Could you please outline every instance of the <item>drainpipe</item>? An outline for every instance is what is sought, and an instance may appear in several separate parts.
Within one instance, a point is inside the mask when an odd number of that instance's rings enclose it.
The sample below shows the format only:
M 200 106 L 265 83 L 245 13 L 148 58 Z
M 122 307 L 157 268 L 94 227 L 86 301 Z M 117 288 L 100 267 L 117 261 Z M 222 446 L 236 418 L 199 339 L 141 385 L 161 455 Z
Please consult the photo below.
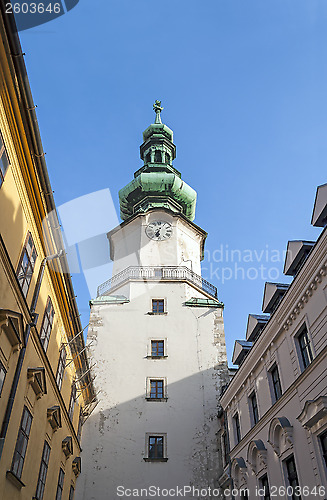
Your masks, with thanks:
M 63 253 L 62 249 L 59 253 L 48 256 L 43 259 L 40 267 L 31 305 L 30 310 L 30 314 L 32 321 L 26 325 L 24 337 L 24 345 L 20 351 L 9 397 L 3 422 L 0 434 L 0 461 L 1 459 L 5 440 L 16 395 L 18 385 L 21 373 L 27 345 L 30 333 L 31 327 L 36 327 L 38 316 L 35 312 L 45 268 L 47 262 L 56 258 L 60 258 Z

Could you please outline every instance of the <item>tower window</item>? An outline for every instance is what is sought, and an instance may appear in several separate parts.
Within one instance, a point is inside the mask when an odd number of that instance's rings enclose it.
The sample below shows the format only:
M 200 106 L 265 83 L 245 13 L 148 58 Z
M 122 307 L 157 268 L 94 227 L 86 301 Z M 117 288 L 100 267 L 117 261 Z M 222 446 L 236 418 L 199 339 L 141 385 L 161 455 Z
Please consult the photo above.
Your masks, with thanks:
M 155 153 L 155 163 L 162 163 L 162 155 L 160 150 L 156 150 Z
M 162 399 L 164 396 L 164 380 L 150 380 L 150 398 L 153 399 Z
M 145 163 L 151 163 L 151 153 L 148 153 L 145 158 Z
M 149 439 L 149 458 L 154 459 L 163 458 L 164 454 L 163 453 L 163 443 L 164 439 L 163 436 L 150 436 Z
M 152 340 L 151 343 L 151 356 L 154 357 L 163 357 L 164 355 L 164 340 Z
M 164 311 L 164 299 L 152 299 L 152 313 L 156 314 L 163 313 Z
M 165 162 L 166 164 L 170 164 L 170 155 L 167 153 L 165 153 Z

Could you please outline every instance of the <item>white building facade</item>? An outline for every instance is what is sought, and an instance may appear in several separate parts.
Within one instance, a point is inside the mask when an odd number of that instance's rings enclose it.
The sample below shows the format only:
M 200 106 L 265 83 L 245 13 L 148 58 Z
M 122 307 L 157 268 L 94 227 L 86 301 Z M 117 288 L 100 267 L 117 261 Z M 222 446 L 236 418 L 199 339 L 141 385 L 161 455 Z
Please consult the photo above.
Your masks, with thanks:
M 230 456 L 225 458 L 225 470 L 219 482 L 234 491 L 234 498 L 327 499 L 327 265 L 327 185 L 318 187 L 312 221 L 315 226 L 324 227 L 317 241 L 289 241 L 284 273 L 293 276 L 292 284 L 266 283 L 262 308 L 264 315 L 249 315 L 245 341 L 235 342 L 233 361 L 239 368 L 223 395 L 221 401 L 224 411 L 230 447 Z
M 171 164 L 176 155 L 172 132 L 160 119 L 161 106 L 158 100 L 155 105 L 156 121 L 144 132 L 141 153 L 144 166 L 134 174 L 134 180 L 119 192 L 123 223 L 108 234 L 113 265 L 113 278 L 99 287 L 97 299 L 92 300 L 88 341 L 92 341 L 92 355 L 96 363 L 96 388 L 100 390 L 98 407 L 86 422 L 83 429 L 82 473 L 76 498 L 86 500 L 113 499 L 131 495 L 151 498 L 155 489 L 157 496 L 175 497 L 179 487 L 185 498 L 197 497 L 197 489 L 206 489 L 206 498 L 218 498 L 218 479 L 222 472 L 221 453 L 217 442 L 218 420 L 217 416 L 221 387 L 228 382 L 228 373 L 223 320 L 223 304 L 218 300 L 216 288 L 201 277 L 201 263 L 206 233 L 192 222 L 195 214 L 196 192 L 181 180 L 180 174 Z

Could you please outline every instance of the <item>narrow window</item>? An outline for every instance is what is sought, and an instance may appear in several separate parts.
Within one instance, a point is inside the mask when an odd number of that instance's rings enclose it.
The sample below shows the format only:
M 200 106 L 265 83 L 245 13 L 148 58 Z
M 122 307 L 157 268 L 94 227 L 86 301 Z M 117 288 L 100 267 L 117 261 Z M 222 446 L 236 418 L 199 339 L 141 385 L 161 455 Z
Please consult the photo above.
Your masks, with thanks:
M 36 259 L 37 255 L 32 237 L 29 232 L 22 252 L 19 265 L 16 274 L 23 294 L 26 299 L 34 269 Z
M 73 382 L 72 387 L 69 406 L 68 413 L 70 418 L 72 421 L 73 416 L 75 403 L 76 397 L 76 386 Z
M 61 500 L 62 496 L 64 479 L 64 471 L 60 468 L 58 480 L 58 484 L 57 489 L 56 496 L 55 500 Z
M 145 162 L 146 163 L 151 163 L 151 153 L 149 153 L 146 155 Z
M 239 443 L 241 440 L 241 434 L 239 417 L 238 413 L 236 413 L 233 418 L 234 423 L 235 439 L 236 443 Z
M 251 410 L 252 410 L 253 423 L 255 426 L 259 419 L 258 408 L 256 395 L 257 394 L 253 393 L 252 394 L 250 397 Z
M 292 487 L 293 494 L 292 495 L 292 500 L 298 500 L 301 498 L 300 494 L 297 494 L 297 490 L 296 487 L 300 485 L 299 484 L 298 479 L 294 457 L 292 454 L 285 462 L 287 473 L 287 477 L 289 485 Z
M 21 477 L 27 448 L 30 432 L 32 421 L 32 416 L 28 409 L 24 407 L 20 426 L 19 430 L 15 449 L 13 459 L 11 470 L 20 480 Z
M 269 476 L 265 475 L 264 476 L 260 478 L 260 488 L 264 490 L 264 494 L 263 497 L 260 497 L 264 500 L 270 500 L 270 493 L 269 486 L 268 477 Z
M 60 390 L 61 390 L 63 378 L 64 373 L 66 364 L 66 356 L 67 358 L 66 350 L 64 346 L 61 347 L 57 370 L 56 379 L 57 385 L 59 389 Z
M 48 470 L 48 466 L 50 453 L 50 448 L 49 444 L 45 441 L 43 449 L 40 468 L 37 486 L 36 490 L 35 499 L 40 500 L 44 499 L 43 498 L 46 480 Z
M 149 444 L 148 455 L 150 459 L 157 459 L 164 458 L 164 437 L 162 436 L 149 436 Z
M 225 431 L 222 436 L 223 453 L 224 465 L 225 467 L 228 463 L 228 446 L 227 435 Z
M 164 396 L 164 381 L 162 380 L 150 380 L 150 398 L 153 399 L 162 399 Z
M 156 314 L 165 312 L 164 311 L 164 300 L 162 299 L 153 299 L 152 302 L 152 312 Z
M 165 162 L 166 164 L 170 164 L 170 155 L 167 153 L 165 153 Z
M 45 351 L 47 351 L 47 349 L 49 342 L 51 332 L 52 328 L 54 315 L 54 311 L 52 303 L 50 297 L 48 297 L 47 304 L 45 309 L 40 333 L 40 337 L 41 343 Z
M 5 175 L 9 165 L 9 159 L 7 153 L 1 133 L 0 134 L 0 188 L 4 180 Z
M 73 486 L 71 484 L 69 496 L 69 500 L 73 500 L 75 491 Z
M 6 375 L 6 371 L 4 367 L 0 361 L 0 397 L 2 392 L 2 391 Z
M 306 327 L 305 326 L 299 335 L 298 334 L 298 339 L 301 355 L 302 360 L 304 369 L 312 362 L 313 358 L 309 339 L 308 334 Z
M 274 393 L 274 396 L 276 401 L 281 397 L 282 393 L 281 385 L 279 375 L 278 369 L 276 365 L 272 368 L 271 372 L 271 376 Z
M 80 409 L 79 418 L 77 434 L 77 438 L 80 443 L 81 437 L 82 428 L 83 422 L 83 408 L 81 407 Z
M 160 150 L 156 150 L 155 153 L 155 163 L 162 163 L 162 155 Z
M 319 438 L 320 440 L 322 451 L 323 458 L 326 466 L 327 468 L 327 431 L 325 431 Z
M 151 343 L 151 356 L 154 357 L 163 357 L 164 355 L 164 340 L 152 340 Z

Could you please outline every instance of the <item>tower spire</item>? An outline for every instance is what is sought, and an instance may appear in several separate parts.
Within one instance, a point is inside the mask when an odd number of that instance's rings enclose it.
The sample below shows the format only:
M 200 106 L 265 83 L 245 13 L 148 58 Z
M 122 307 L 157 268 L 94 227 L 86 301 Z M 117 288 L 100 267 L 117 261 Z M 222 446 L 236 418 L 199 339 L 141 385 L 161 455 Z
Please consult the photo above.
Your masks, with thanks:
M 161 107 L 161 102 L 160 100 L 156 100 L 153 106 L 153 109 L 155 112 L 156 113 L 155 124 L 162 124 L 161 117 L 161 111 L 165 108 Z

